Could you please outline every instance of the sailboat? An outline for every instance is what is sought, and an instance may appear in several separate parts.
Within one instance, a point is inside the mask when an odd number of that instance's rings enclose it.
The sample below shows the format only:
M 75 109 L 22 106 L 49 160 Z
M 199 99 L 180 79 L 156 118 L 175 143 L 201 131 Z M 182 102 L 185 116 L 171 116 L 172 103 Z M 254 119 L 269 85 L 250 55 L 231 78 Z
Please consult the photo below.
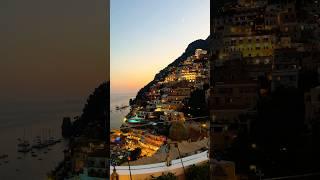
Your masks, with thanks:
M 17 149 L 18 147 L 18 152 L 22 152 L 25 153 L 30 151 L 31 150 L 29 141 L 25 139 L 25 129 L 24 131 L 24 135 L 23 139 L 18 138 L 18 142 Z
M 34 140 L 34 145 L 31 147 L 36 149 L 40 149 L 45 145 L 42 144 L 41 137 L 40 136 L 36 136 L 36 138 Z

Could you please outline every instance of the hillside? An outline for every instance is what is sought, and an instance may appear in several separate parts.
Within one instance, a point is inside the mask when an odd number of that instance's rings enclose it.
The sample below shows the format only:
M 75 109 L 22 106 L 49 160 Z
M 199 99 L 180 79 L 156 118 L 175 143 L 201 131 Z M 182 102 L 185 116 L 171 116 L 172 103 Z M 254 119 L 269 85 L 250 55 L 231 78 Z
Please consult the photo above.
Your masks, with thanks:
M 154 79 L 145 86 L 139 90 L 137 94 L 136 99 L 142 100 L 146 99 L 144 95 L 154 83 L 162 80 L 168 75 L 170 66 L 171 67 L 175 67 L 177 66 L 188 57 L 194 54 L 194 53 L 196 49 L 200 49 L 209 50 L 208 40 L 204 40 L 201 39 L 197 40 L 196 40 L 189 44 L 185 51 L 181 56 L 176 59 L 170 64 L 165 68 L 155 75 Z
M 104 82 L 98 86 L 88 98 L 80 117 L 76 118 L 72 123 L 70 118 L 64 118 L 62 128 L 62 133 L 64 137 L 79 136 L 83 135 L 90 138 L 102 139 L 106 139 L 106 130 L 109 129 L 109 122 L 106 121 L 110 107 L 109 101 L 110 97 L 109 90 L 110 92 L 110 82 Z

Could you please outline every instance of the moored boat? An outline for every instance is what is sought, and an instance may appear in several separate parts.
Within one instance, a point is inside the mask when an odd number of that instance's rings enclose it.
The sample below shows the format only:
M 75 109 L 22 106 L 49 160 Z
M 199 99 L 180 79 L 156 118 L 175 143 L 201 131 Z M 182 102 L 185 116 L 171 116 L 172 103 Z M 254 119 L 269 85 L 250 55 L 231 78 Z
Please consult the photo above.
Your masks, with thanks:
M 31 149 L 30 144 L 27 140 L 23 140 L 19 142 L 17 146 L 18 146 L 17 149 L 18 147 L 18 152 L 22 152 L 25 153 L 30 151 Z

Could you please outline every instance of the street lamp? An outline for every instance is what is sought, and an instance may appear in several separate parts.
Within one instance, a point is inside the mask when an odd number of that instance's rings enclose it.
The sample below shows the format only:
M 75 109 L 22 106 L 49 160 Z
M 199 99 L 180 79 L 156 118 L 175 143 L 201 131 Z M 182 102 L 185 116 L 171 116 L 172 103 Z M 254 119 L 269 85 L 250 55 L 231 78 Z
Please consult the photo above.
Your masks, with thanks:
M 166 160 L 167 166 L 171 166 L 171 162 L 169 158 L 170 146 L 172 144 L 177 148 L 179 155 L 179 159 L 180 157 L 181 162 L 184 172 L 184 176 L 186 176 L 186 173 L 184 165 L 182 159 L 179 147 L 178 148 L 178 143 L 174 142 L 170 143 L 167 143 L 166 150 L 167 155 Z
M 130 159 L 130 152 L 128 152 L 127 155 L 127 159 L 129 170 L 130 176 L 130 180 L 132 180 L 131 170 L 130 161 L 129 163 Z
M 119 176 L 116 171 L 115 166 L 113 166 L 113 173 L 111 175 L 111 180 L 119 180 Z
M 170 149 L 170 144 L 167 144 L 165 149 L 166 153 L 166 164 L 167 166 L 171 166 L 171 161 L 169 157 Z

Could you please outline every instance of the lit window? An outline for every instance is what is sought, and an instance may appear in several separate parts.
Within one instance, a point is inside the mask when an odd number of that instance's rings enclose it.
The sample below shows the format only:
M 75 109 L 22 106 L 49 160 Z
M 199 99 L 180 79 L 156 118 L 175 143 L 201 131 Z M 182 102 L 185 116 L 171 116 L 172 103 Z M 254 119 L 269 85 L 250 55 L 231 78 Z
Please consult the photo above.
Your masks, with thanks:
M 270 63 L 270 59 L 265 59 L 265 64 L 269 64 Z

